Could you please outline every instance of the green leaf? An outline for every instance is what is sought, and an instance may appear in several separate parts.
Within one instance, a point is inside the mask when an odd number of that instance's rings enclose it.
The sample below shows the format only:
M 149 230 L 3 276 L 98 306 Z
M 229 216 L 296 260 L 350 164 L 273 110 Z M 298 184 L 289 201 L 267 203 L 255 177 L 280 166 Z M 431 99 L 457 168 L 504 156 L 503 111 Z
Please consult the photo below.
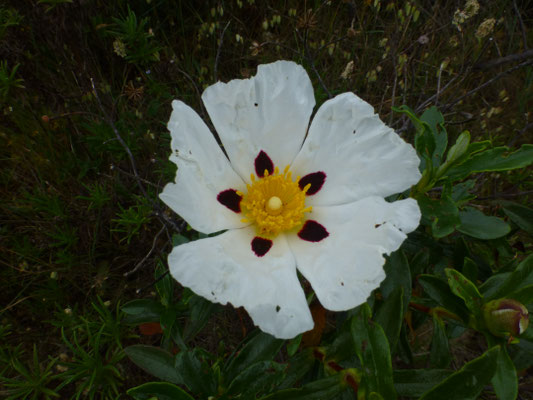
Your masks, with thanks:
M 432 155 L 432 160 L 434 167 L 438 167 L 442 163 L 445 150 L 446 150 L 448 141 L 447 137 L 447 133 L 444 127 L 444 119 L 442 113 L 434 106 L 432 106 L 421 115 L 420 120 L 426 123 L 432 135 L 435 146 Z
M 401 370 L 395 370 L 393 375 L 395 388 L 399 396 L 406 397 L 418 397 L 448 377 L 453 372 L 452 370 L 438 369 L 403 369 Z
M 127 391 L 127 394 L 138 400 L 148 400 L 157 397 L 158 400 L 194 400 L 194 398 L 192 397 L 179 387 L 167 382 L 149 382 L 136 387 L 132 388 Z
M 466 323 L 469 321 L 469 314 L 463 301 L 455 296 L 446 282 L 438 277 L 431 275 L 424 275 L 419 275 L 418 281 L 424 289 L 424 290 L 435 302 L 449 311 L 457 315 Z
M 427 124 L 433 136 L 433 140 L 435 144 L 435 149 L 432 155 L 433 164 L 436 168 L 441 164 L 448 144 L 448 135 L 444 126 L 444 118 L 436 106 L 432 106 L 425 111 L 419 119 Z
M 483 389 L 490 381 L 496 370 L 496 363 L 499 351 L 499 347 L 497 346 L 490 349 L 481 356 L 465 364 L 462 368 L 451 375 L 439 384 L 435 386 L 421 396 L 420 400 L 476 400 Z
M 352 335 L 355 345 L 356 352 L 364 368 L 362 370 L 366 378 L 362 379 L 367 384 L 369 393 L 373 391 L 380 393 L 385 399 L 396 399 L 396 393 L 394 389 L 392 375 L 392 365 L 389 344 L 386 336 L 380 325 L 370 320 L 371 311 L 367 303 L 365 303 L 359 307 L 358 312 L 352 319 L 351 324 L 351 329 Z
M 502 202 L 503 206 L 503 210 L 506 215 L 517 225 L 522 229 L 527 232 L 531 235 L 533 235 L 533 209 L 517 203 L 509 202 Z
M 493 171 L 499 171 L 510 170 L 519 168 L 523 168 L 533 163 L 533 144 L 524 144 L 521 148 L 512 153 L 506 154 L 509 149 L 506 147 L 498 147 L 475 154 L 464 162 L 449 169 L 447 173 L 448 178 L 453 181 L 457 180 L 461 180 L 473 173 Z
M 191 350 L 183 350 L 176 356 L 175 363 L 175 368 L 180 374 L 182 376 L 183 382 L 193 394 L 201 394 L 207 397 L 216 393 L 216 384 L 213 372 L 207 363 L 202 358 L 202 350 L 198 348 Z
M 533 304 L 533 284 L 526 286 L 519 289 L 506 296 L 512 299 L 514 299 L 525 305 Z
M 435 238 L 442 238 L 452 233 L 461 222 L 459 218 L 459 210 L 449 195 L 443 195 L 441 199 L 434 199 L 430 198 L 425 195 L 421 195 L 416 198 L 422 212 L 423 217 L 431 221 L 432 221 L 432 233 Z
M 531 254 L 519 264 L 515 270 L 507 276 L 496 291 L 491 292 L 489 299 L 494 299 L 506 297 L 510 294 L 526 286 L 533 284 L 533 254 Z
M 498 238 L 504 236 L 510 232 L 510 226 L 499 218 L 491 216 L 487 216 L 473 207 L 466 207 L 464 211 L 459 212 L 460 224 L 457 228 L 457 230 L 463 233 L 476 238 L 485 240 Z
M 259 393 L 269 392 L 274 385 L 275 382 L 280 380 L 285 366 L 272 361 L 262 361 L 252 365 L 240 373 L 231 383 L 228 389 L 228 394 L 238 397 L 240 396 L 244 398 L 255 398 Z
M 481 310 L 483 303 L 483 298 L 475 285 L 463 275 L 459 272 L 450 268 L 446 268 L 445 273 L 447 277 L 450 288 L 455 295 L 463 299 L 469 311 L 477 317 L 481 317 Z
M 393 384 L 391 355 L 389 344 L 386 336 L 382 328 L 379 324 L 370 322 L 368 328 L 368 334 L 372 354 L 373 366 L 377 381 L 377 391 L 387 399 L 396 399 L 397 396 Z
M 469 193 L 474 189 L 476 181 L 472 179 L 461 183 L 455 184 L 452 189 L 451 197 L 456 206 L 460 207 L 465 204 L 476 198 L 476 195 Z
M 260 398 L 260 400 L 328 400 L 340 394 L 346 389 L 346 385 L 342 380 L 342 374 L 335 374 L 335 375 L 309 383 L 298 389 L 285 389 Z
M 158 347 L 143 345 L 135 345 L 124 348 L 125 352 L 132 361 L 139 367 L 150 374 L 162 380 L 177 384 L 183 384 L 184 382 L 181 375 L 179 373 L 174 367 L 174 356 L 171 354 Z
M 197 295 L 192 295 L 188 302 L 190 310 L 190 318 L 187 325 L 185 327 L 183 334 L 183 340 L 187 342 L 196 336 L 203 328 L 216 308 L 217 305 Z
M 468 279 L 472 281 L 476 281 L 478 276 L 478 267 L 476 263 L 471 259 L 468 257 L 464 257 L 464 260 L 462 272 L 464 276 Z
M 314 365 L 316 361 L 315 357 L 313 355 L 313 349 L 307 348 L 289 359 L 288 362 L 288 368 L 286 369 L 285 376 L 283 382 L 277 387 L 280 389 L 284 389 L 293 387 Z
M 148 322 L 159 322 L 160 319 L 165 309 L 159 302 L 151 299 L 136 299 L 138 300 L 133 300 L 123 305 L 121 310 L 126 314 L 125 321 L 127 323 L 136 324 Z
M 277 339 L 270 335 L 262 332 L 260 332 L 247 342 L 238 353 L 236 353 L 228 360 L 224 369 L 226 378 L 231 381 L 237 376 L 239 372 L 260 361 L 271 361 L 279 351 L 284 343 L 284 340 Z
M 501 346 L 498 354 L 496 367 L 496 371 L 492 379 L 492 383 L 499 400 L 516 400 L 518 393 L 518 382 L 517 373 L 514 365 L 509 356 L 505 347 Z
M 460 134 L 455 143 L 448 151 L 445 163 L 440 166 L 436 174 L 438 180 L 446 171 L 449 168 L 457 161 L 467 152 L 470 141 L 470 135 L 468 131 L 465 131 Z
M 287 354 L 291 357 L 295 355 L 300 345 L 303 335 L 304 334 L 301 334 L 295 337 L 296 338 L 291 339 L 287 345 Z
M 399 250 L 392 253 L 387 259 L 384 268 L 386 275 L 385 280 L 381 283 L 380 288 L 381 292 L 386 300 L 399 286 L 403 289 L 403 312 L 405 312 L 411 299 L 411 292 L 412 285 L 410 265 L 403 251 Z
M 384 400 L 384 399 L 380 394 L 375 392 L 371 392 L 369 395 L 368 400 Z
M 430 361 L 431 365 L 439 368 L 443 368 L 447 367 L 450 363 L 452 359 L 449 344 L 448 338 L 446 334 L 444 325 L 442 320 L 435 314 L 433 316 L 433 335 L 431 344 Z
M 403 297 L 403 287 L 399 286 L 390 294 L 376 312 L 375 319 L 378 324 L 382 327 L 390 344 L 391 352 L 394 353 L 401 329 L 404 313 L 403 304 L 404 306 Z

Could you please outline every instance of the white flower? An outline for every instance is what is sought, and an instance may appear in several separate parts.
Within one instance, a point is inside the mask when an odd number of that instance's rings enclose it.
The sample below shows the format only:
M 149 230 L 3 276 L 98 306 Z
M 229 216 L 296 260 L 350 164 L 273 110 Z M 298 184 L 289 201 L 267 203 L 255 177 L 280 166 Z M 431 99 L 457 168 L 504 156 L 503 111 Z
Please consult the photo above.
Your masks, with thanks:
M 168 128 L 171 133 L 172 161 L 178 165 L 176 183 L 168 183 L 159 197 L 199 232 L 207 234 L 227 230 L 222 234 L 174 247 L 168 259 L 171 275 L 183 285 L 211 301 L 245 307 L 256 325 L 278 338 L 290 338 L 313 328 L 313 321 L 297 275 L 297 269 L 310 283 L 323 306 L 334 311 L 348 310 L 363 303 L 384 278 L 384 255 L 398 249 L 408 234 L 419 225 L 420 213 L 416 200 L 406 199 L 390 203 L 383 198 L 407 189 L 419 180 L 419 160 L 413 148 L 380 120 L 371 106 L 352 93 L 345 93 L 325 102 L 308 125 L 315 103 L 311 81 L 304 69 L 293 62 L 279 61 L 268 65 L 259 65 L 256 77 L 212 85 L 203 92 L 202 99 L 226 152 L 226 157 L 208 127 L 193 110 L 182 102 L 175 100 Z

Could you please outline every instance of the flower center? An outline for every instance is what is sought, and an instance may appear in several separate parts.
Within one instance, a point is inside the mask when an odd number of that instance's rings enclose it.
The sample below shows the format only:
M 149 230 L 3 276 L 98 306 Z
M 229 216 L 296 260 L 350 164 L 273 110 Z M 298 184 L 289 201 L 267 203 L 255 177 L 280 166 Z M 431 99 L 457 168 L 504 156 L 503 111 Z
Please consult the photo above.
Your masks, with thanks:
M 263 178 L 257 179 L 255 175 L 251 174 L 251 184 L 247 185 L 247 193 L 236 192 L 242 197 L 241 208 L 246 218 L 242 221 L 254 223 L 260 237 L 274 237 L 280 233 L 302 225 L 304 221 L 304 213 L 311 211 L 311 207 L 305 207 L 306 192 L 311 187 L 310 183 L 301 189 L 298 184 L 300 177 L 293 181 L 288 165 L 281 175 L 277 166 L 271 176 L 266 169 Z

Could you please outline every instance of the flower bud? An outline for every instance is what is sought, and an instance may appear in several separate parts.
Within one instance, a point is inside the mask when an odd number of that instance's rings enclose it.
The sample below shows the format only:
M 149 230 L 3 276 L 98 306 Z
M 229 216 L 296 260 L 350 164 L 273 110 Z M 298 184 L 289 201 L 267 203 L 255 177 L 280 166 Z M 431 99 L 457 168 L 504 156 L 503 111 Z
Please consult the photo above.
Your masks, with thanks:
M 486 325 L 490 332 L 499 337 L 512 336 L 517 336 L 525 332 L 529 324 L 528 311 L 526 307 L 518 301 L 511 299 L 498 299 L 486 303 L 483 308 L 483 313 Z

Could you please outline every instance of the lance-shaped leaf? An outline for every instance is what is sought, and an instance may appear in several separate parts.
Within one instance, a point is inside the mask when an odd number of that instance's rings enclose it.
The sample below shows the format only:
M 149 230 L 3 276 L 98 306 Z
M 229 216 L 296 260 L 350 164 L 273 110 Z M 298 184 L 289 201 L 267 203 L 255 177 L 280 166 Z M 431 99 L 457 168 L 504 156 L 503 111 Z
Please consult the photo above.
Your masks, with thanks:
M 496 367 L 496 371 L 492 379 L 492 383 L 499 400 L 514 400 L 517 398 L 518 390 L 518 383 L 517 372 L 515 367 L 507 352 L 506 347 L 501 346 L 498 354 Z
M 438 316 L 434 314 L 433 317 L 433 333 L 431 345 L 430 360 L 432 366 L 439 368 L 443 368 L 447 367 L 450 363 L 452 358 L 449 345 L 448 339 L 443 322 Z
M 394 352 L 400 333 L 404 314 L 403 303 L 403 287 L 399 286 L 387 297 L 376 313 L 375 318 L 376 322 L 382 327 L 390 344 L 391 352 Z
M 126 323 L 136 324 L 150 322 L 159 322 L 161 317 L 165 310 L 165 307 L 157 301 L 150 299 L 136 299 L 127 303 L 122 306 L 122 311 L 126 314 L 125 319 Z
M 495 346 L 487 351 L 481 356 L 465 364 L 462 368 L 428 391 L 421 396 L 420 400 L 476 400 L 483 389 L 485 385 L 489 384 L 496 370 L 496 363 L 499 351 L 499 346 Z
M 381 292 L 386 300 L 399 286 L 403 289 L 403 313 L 407 310 L 408 305 L 411 298 L 412 286 L 411 272 L 409 263 L 403 251 L 399 250 L 392 253 L 388 258 L 384 266 L 386 276 L 385 280 L 381 283 L 380 288 Z
M 198 348 L 191 350 L 183 350 L 176 356 L 175 363 L 175 369 L 179 372 L 183 379 L 183 382 L 189 389 L 193 393 L 207 397 L 216 394 L 216 386 L 217 386 L 214 373 L 210 367 L 204 360 L 202 356 L 202 350 Z
M 531 254 L 519 264 L 515 270 L 511 273 L 506 275 L 506 277 L 496 290 L 491 290 L 490 293 L 489 299 L 492 299 L 508 297 L 511 293 L 516 292 L 522 288 L 533 284 L 533 254 Z
M 441 369 L 404 369 L 400 370 L 395 370 L 393 375 L 394 377 L 394 385 L 399 396 L 408 397 L 418 397 L 435 386 L 453 373 L 453 370 Z
M 476 238 L 485 240 L 494 239 L 504 236 L 510 232 L 510 226 L 505 222 L 499 218 L 492 216 L 487 216 L 477 209 L 470 207 L 465 207 L 464 211 L 459 212 L 460 224 L 457 228 L 457 230 L 463 233 Z
M 346 383 L 343 380 L 342 374 L 335 374 L 335 375 L 309 383 L 300 388 L 294 388 L 282 390 L 260 398 L 260 400 L 327 400 L 335 397 L 347 389 Z
M 478 153 L 473 156 L 462 163 L 454 166 L 448 170 L 447 175 L 449 179 L 453 181 L 463 179 L 473 173 L 481 172 L 510 170 L 519 168 L 523 168 L 533 163 L 533 144 L 524 144 L 521 148 L 511 153 L 507 154 L 509 149 L 506 147 L 498 147 Z
M 520 204 L 506 201 L 504 202 L 500 202 L 504 205 L 503 210 L 506 215 L 517 225 L 522 229 L 527 232 L 531 235 L 533 235 L 533 209 Z
M 433 275 L 427 275 L 426 274 L 418 276 L 418 281 L 424 289 L 428 296 L 441 306 L 452 313 L 458 316 L 467 324 L 469 319 L 469 314 L 464 302 L 453 293 L 446 281 Z
M 159 400 L 194 400 L 194 398 L 184 391 L 184 390 L 177 386 L 167 382 L 151 382 L 132 388 L 127 391 L 127 394 L 137 400 L 149 400 L 155 397 Z
M 392 366 L 389 343 L 385 334 L 381 326 L 370 320 L 371 311 L 367 303 L 359 307 L 359 312 L 352 319 L 352 335 L 358 356 L 363 366 L 363 371 L 365 375 L 362 379 L 366 383 L 369 393 L 373 391 L 381 394 L 384 398 L 394 400 L 397 396 L 393 385 L 392 370 Z
M 481 310 L 483 303 L 483 298 L 474 284 L 459 272 L 453 269 L 447 268 L 445 270 L 450 288 L 455 295 L 463 299 L 467 307 L 477 318 L 481 317 Z
M 455 143 L 448 151 L 445 162 L 438 168 L 436 175 L 437 180 L 444 175 L 447 170 L 455 163 L 460 160 L 462 156 L 466 154 L 468 147 L 470 143 L 470 135 L 468 131 L 465 131 L 460 134 Z
M 420 120 L 426 123 L 433 138 L 433 141 L 435 145 L 432 155 L 432 163 L 435 168 L 442 164 L 444 153 L 447 147 L 448 140 L 446 131 L 444 127 L 444 119 L 442 113 L 434 106 L 432 106 L 421 115 Z
M 461 223 L 459 216 L 459 210 L 450 196 L 443 194 L 442 199 L 432 199 L 425 195 L 421 195 L 416 198 L 422 212 L 423 218 L 425 218 L 432 222 L 432 233 L 435 238 L 442 238 L 452 233 Z
M 270 335 L 262 332 L 260 332 L 254 336 L 237 352 L 233 354 L 227 362 L 224 368 L 224 376 L 231 382 L 240 372 L 254 364 L 261 361 L 271 361 L 279 351 L 284 343 L 283 340 L 277 339 Z
M 158 347 L 143 345 L 133 345 L 124 349 L 129 358 L 139 367 L 154 376 L 162 380 L 177 384 L 183 384 L 184 381 L 181 375 L 174 366 L 174 357 L 173 355 Z

